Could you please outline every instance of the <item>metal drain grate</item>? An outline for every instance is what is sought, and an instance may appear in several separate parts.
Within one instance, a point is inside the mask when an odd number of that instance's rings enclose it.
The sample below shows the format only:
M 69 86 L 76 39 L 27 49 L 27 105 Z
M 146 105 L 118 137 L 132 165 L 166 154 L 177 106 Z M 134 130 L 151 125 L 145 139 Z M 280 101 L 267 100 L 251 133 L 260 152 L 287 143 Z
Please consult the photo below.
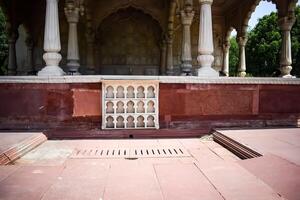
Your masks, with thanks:
M 168 148 L 109 148 L 103 149 L 99 148 L 87 149 L 75 149 L 70 158 L 76 159 L 93 158 L 158 158 L 179 157 L 190 157 L 190 154 L 183 148 L 178 148 L 170 147 Z

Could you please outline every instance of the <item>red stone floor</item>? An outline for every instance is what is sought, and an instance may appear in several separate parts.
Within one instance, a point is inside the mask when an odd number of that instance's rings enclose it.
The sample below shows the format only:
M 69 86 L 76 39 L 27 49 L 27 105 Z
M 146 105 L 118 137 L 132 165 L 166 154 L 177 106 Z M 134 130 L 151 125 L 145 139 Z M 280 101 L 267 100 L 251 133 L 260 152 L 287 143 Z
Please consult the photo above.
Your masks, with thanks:
M 115 200 L 145 200 L 158 200 L 162 199 L 171 200 L 225 200 L 256 200 L 289 199 L 293 200 L 300 199 L 300 170 L 299 163 L 293 162 L 298 159 L 288 159 L 281 154 L 265 151 L 262 157 L 246 160 L 241 160 L 223 147 L 213 141 L 211 136 L 201 138 L 187 139 L 111 140 L 67 140 L 47 141 L 18 160 L 12 165 L 0 166 L 0 199 L 26 199 L 31 200 L 40 199 L 47 200 L 51 199 L 60 200 L 68 199 L 73 200 Z M 164 156 L 142 156 L 130 159 L 107 157 L 96 158 L 87 153 L 86 158 L 74 156 L 79 149 L 95 150 L 108 149 L 160 149 L 158 148 L 173 149 L 181 149 L 188 153 L 183 156 L 176 156 L 172 157 Z M 287 143 L 291 148 L 300 144 L 299 139 L 295 133 L 293 141 Z M 263 137 L 277 138 L 276 134 Z M 249 138 L 256 138 L 256 134 L 252 134 Z M 262 138 L 257 136 L 257 140 L 265 140 Z

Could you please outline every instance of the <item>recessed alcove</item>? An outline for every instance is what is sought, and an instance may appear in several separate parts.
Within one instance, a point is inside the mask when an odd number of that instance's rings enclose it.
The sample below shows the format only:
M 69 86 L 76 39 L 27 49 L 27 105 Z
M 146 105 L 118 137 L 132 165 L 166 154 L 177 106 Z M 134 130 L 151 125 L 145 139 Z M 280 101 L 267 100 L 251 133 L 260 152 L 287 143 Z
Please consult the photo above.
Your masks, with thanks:
M 124 98 L 125 97 L 124 92 L 124 88 L 122 86 L 118 86 L 117 89 L 116 97 L 119 98 Z
M 127 104 L 126 112 L 129 113 L 134 113 L 135 112 L 134 103 L 133 101 L 128 101 Z
M 144 105 L 145 105 L 143 101 L 138 101 L 137 106 L 137 113 L 145 113 L 145 110 Z
M 147 98 L 155 98 L 155 90 L 153 86 L 149 86 L 147 89 Z
M 124 128 L 125 126 L 124 122 L 124 118 L 121 116 L 119 116 L 117 117 L 116 128 Z
M 110 116 L 106 118 L 106 128 L 114 128 L 114 121 L 113 117 Z
M 124 113 L 125 112 L 124 107 L 124 103 L 122 101 L 118 101 L 117 104 L 117 109 L 116 113 Z
M 147 127 L 154 127 L 155 125 L 154 121 L 154 117 L 151 115 L 147 117 Z
M 139 86 L 137 89 L 137 98 L 145 98 L 145 95 L 144 90 L 145 90 L 143 86 Z
M 144 123 L 145 118 L 142 116 L 138 116 L 137 119 L 137 126 L 138 128 L 142 128 L 145 127 L 145 121 Z
M 127 98 L 135 98 L 134 87 L 132 86 L 128 86 L 127 89 Z
M 106 95 L 105 93 L 106 98 L 114 98 L 114 88 L 112 86 L 108 86 L 106 89 Z
M 113 102 L 110 101 L 106 103 L 106 113 L 112 114 L 113 112 L 114 114 L 114 107 L 112 106 L 114 106 Z
M 151 99 L 149 102 L 148 100 L 147 107 L 147 113 L 155 113 L 155 105 L 153 101 Z

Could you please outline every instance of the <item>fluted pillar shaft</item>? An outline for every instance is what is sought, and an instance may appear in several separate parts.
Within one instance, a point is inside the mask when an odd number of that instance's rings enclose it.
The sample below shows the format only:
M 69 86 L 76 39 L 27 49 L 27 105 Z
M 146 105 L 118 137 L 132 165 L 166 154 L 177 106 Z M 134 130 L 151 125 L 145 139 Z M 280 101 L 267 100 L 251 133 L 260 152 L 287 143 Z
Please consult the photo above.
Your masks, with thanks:
M 79 8 L 72 2 L 68 2 L 70 3 L 66 3 L 65 12 L 66 17 L 69 24 L 69 28 L 68 45 L 67 62 L 68 70 L 70 74 L 79 74 L 79 66 L 80 68 L 79 60 L 79 56 L 78 39 L 77 26 L 79 19 Z
M 43 58 L 46 64 L 46 65 L 40 72 L 39 70 L 38 76 L 61 76 L 65 74 L 61 68 L 60 69 L 59 64 L 62 58 L 60 53 L 59 53 L 61 49 L 60 36 L 59 24 L 58 7 L 58 0 L 47 0 L 46 3 L 46 12 L 45 23 L 44 44 L 44 48 L 45 54 L 44 52 Z
M 227 41 L 223 44 L 223 66 L 222 71 L 224 75 L 225 76 L 229 76 L 229 57 L 230 43 L 231 42 Z
M 192 7 L 186 7 L 184 11 L 183 9 L 181 12 L 181 22 L 183 26 L 182 42 L 181 55 L 181 75 L 191 75 L 192 73 L 192 64 L 191 45 L 191 33 L 190 29 L 193 19 L 194 15 L 194 11 L 192 11 Z
M 16 75 L 17 73 L 17 66 L 16 49 L 16 42 L 18 38 L 18 31 L 16 30 L 12 31 L 10 32 L 12 33 L 9 33 L 8 43 L 9 47 L 8 67 L 7 75 Z
M 213 2 L 213 0 L 199 0 L 200 8 L 200 12 L 199 33 L 198 51 L 198 55 L 197 59 L 200 66 L 198 70 L 198 76 L 203 77 L 218 77 L 219 75 L 212 67 L 212 65 L 214 61 L 214 48 L 213 41 L 212 20 L 212 13 L 211 6 Z
M 280 66 L 281 76 L 285 78 L 290 78 L 293 76 L 290 74 L 292 70 L 292 59 L 291 40 L 291 31 L 292 27 L 295 22 L 295 17 L 283 17 L 279 19 L 278 23 L 280 28 L 282 32 L 282 46 L 281 51 Z
M 239 53 L 239 59 L 238 72 L 238 76 L 241 77 L 245 77 L 246 75 L 246 57 L 245 48 L 248 38 L 247 40 L 247 36 L 240 36 L 239 38 L 238 36 Z

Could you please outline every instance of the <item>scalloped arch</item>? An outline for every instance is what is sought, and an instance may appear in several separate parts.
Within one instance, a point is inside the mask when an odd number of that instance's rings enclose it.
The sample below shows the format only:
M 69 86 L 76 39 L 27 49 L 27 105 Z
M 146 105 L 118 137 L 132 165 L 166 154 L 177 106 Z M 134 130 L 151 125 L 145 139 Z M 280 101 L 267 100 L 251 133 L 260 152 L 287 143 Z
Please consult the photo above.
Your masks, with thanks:
M 243 29 L 246 29 L 248 27 L 249 21 L 252 15 L 255 11 L 260 2 L 264 0 L 255 0 L 251 7 L 248 10 L 244 16 L 243 15 L 242 27 L 243 30 L 240 31 L 245 32 L 247 31 Z M 277 10 L 278 10 L 278 6 L 276 1 L 274 0 L 268 0 L 266 1 L 274 4 L 275 4 Z
M 96 23 L 97 29 L 98 29 L 102 22 L 108 17 L 114 13 L 119 12 L 117 11 L 122 10 L 131 7 L 144 13 L 145 14 L 150 16 L 153 20 L 157 21 L 161 29 L 161 30 L 165 30 L 165 29 L 163 25 L 163 21 L 153 12 L 152 11 L 145 8 L 136 4 L 132 3 L 125 3 L 127 4 L 122 4 L 112 8 L 106 11 L 101 17 L 102 18 L 97 19 L 95 25 Z

